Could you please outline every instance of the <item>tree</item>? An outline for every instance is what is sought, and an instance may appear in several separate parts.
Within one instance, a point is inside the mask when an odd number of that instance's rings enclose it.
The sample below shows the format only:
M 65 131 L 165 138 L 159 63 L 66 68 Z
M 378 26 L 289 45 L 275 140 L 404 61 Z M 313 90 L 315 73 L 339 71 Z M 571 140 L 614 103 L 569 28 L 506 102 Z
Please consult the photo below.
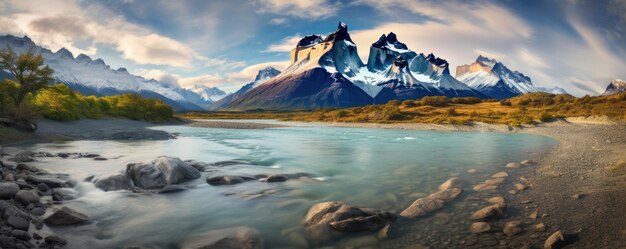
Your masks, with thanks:
M 4 49 L 0 51 L 0 70 L 10 73 L 13 79 L 6 79 L 1 83 L 0 94 L 5 95 L 0 97 L 2 99 L 4 112 L 12 119 L 19 128 L 24 128 L 32 130 L 37 129 L 33 123 L 34 113 L 30 108 L 27 99 L 32 97 L 37 91 L 48 86 L 52 81 L 53 70 L 46 65 L 44 67 L 44 58 L 39 54 L 35 54 L 30 50 L 24 53 L 17 55 L 12 49 Z

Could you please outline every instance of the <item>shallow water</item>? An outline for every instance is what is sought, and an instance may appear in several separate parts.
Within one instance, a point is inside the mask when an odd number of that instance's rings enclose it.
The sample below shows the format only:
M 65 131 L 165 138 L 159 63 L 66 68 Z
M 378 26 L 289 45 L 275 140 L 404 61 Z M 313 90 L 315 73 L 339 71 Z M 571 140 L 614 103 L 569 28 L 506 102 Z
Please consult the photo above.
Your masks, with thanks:
M 541 136 L 479 132 L 442 132 L 305 126 L 259 130 L 238 130 L 168 126 L 154 128 L 180 134 L 180 138 L 174 140 L 125 142 L 115 141 L 79 141 L 60 144 L 41 144 L 23 148 L 35 151 L 55 152 L 85 152 L 101 154 L 110 160 L 44 158 L 32 164 L 52 172 L 68 173 L 81 183 L 76 187 L 82 196 L 64 204 L 84 211 L 94 222 L 85 226 L 56 231 L 71 240 L 70 248 L 114 248 L 129 245 L 156 245 L 175 248 L 186 236 L 215 229 L 244 225 L 260 230 L 269 248 L 293 248 L 307 246 L 302 229 L 302 221 L 309 207 L 315 203 L 333 200 L 395 212 L 399 212 L 416 199 L 434 191 L 438 185 L 453 176 L 461 176 L 466 189 L 493 173 L 503 170 L 505 164 L 512 161 L 520 161 L 546 151 L 557 144 L 555 140 Z M 91 175 L 99 175 L 123 170 L 127 163 L 150 161 L 161 154 L 210 163 L 231 160 L 243 160 L 251 163 L 223 167 L 220 172 L 205 172 L 201 178 L 187 183 L 195 188 L 170 194 L 137 194 L 126 191 L 104 192 L 81 180 Z M 282 183 L 247 182 L 230 186 L 209 186 L 205 180 L 206 176 L 226 173 L 230 174 L 283 173 L 311 173 L 315 178 L 292 179 Z M 470 168 L 477 169 L 479 173 L 470 177 L 466 172 Z M 366 240 L 365 244 L 380 243 Z

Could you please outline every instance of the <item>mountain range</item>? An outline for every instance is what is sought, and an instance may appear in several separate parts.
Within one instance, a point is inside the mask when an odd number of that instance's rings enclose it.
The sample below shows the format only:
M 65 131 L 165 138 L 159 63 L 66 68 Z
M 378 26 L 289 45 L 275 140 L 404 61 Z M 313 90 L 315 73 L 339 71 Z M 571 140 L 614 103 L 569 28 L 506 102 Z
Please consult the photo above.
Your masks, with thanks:
M 291 64 L 284 72 L 247 92 L 222 108 L 226 109 L 243 110 L 256 108 L 277 110 L 282 109 L 306 109 L 348 107 L 387 102 L 393 99 L 413 99 L 425 96 L 440 95 L 455 97 L 464 97 L 468 96 L 484 98 L 485 95 L 467 86 L 450 75 L 447 61 L 432 54 L 426 55 L 413 52 L 397 39 L 395 34 L 382 35 L 379 40 L 372 44 L 367 64 L 362 62 L 357 52 L 356 44 L 352 41 L 346 24 L 340 22 L 336 31 L 325 37 L 314 35 L 306 36 L 298 42 L 291 52 Z
M 137 93 L 145 97 L 158 98 L 169 104 L 177 111 L 194 110 L 203 110 L 223 96 L 224 92 L 218 89 L 199 86 L 189 89 L 178 87 L 165 86 L 156 80 L 144 78 L 130 73 L 124 68 L 113 69 L 101 59 L 94 59 L 82 53 L 75 57 L 65 47 L 55 52 L 37 45 L 29 37 L 18 37 L 10 35 L 0 36 L 0 49 L 9 48 L 18 54 L 23 53 L 30 50 L 43 56 L 46 64 L 54 70 L 53 76 L 57 83 L 65 84 L 85 95 L 106 96 L 129 92 Z M 9 77 L 4 71 L 2 77 Z

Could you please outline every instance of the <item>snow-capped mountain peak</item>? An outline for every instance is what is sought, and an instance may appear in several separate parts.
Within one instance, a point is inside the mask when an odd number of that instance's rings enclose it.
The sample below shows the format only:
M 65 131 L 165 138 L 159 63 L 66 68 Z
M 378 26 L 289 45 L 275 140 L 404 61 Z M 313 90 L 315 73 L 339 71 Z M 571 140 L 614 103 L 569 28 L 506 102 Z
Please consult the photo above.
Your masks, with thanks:
M 553 86 L 555 87 L 535 87 L 538 91 L 547 93 L 556 94 L 569 94 L 566 90 L 560 87 Z
M 612 81 L 611 81 L 607 87 L 605 91 L 602 95 L 606 95 L 604 96 L 610 95 L 617 94 L 621 93 L 626 92 L 626 81 L 620 79 L 616 79 Z
M 202 99 L 206 101 L 213 102 L 217 101 L 226 96 L 226 93 L 216 87 L 210 87 L 203 85 L 194 85 L 193 87 L 188 90 L 190 90 L 200 95 Z
M 507 98 L 531 92 L 535 92 L 540 91 L 532 85 L 531 79 L 527 76 L 517 71 L 512 71 L 502 63 L 494 59 L 490 59 L 481 55 L 480 54 L 474 63 L 467 65 L 461 65 L 457 67 L 456 74 L 458 80 L 492 98 L 499 99 Z
M 270 66 L 267 67 L 262 69 L 261 69 L 256 76 L 254 81 L 257 82 L 264 81 L 274 77 L 281 73 L 280 72 L 280 71 Z
M 18 54 L 20 54 L 30 50 L 37 54 L 41 54 L 45 60 L 45 64 L 54 70 L 54 78 L 56 82 L 63 83 L 80 92 L 86 95 L 96 95 L 100 96 L 113 95 L 128 92 L 132 92 L 137 93 L 145 97 L 158 98 L 163 100 L 177 110 L 200 110 L 199 105 L 193 103 L 173 89 L 166 88 L 157 81 L 145 79 L 142 77 L 131 74 L 124 68 L 114 70 L 101 59 L 92 60 L 89 56 L 82 54 L 75 58 L 69 50 L 63 48 L 55 52 L 37 45 L 28 37 L 17 37 L 10 35 L 0 36 L 0 48 L 10 48 Z

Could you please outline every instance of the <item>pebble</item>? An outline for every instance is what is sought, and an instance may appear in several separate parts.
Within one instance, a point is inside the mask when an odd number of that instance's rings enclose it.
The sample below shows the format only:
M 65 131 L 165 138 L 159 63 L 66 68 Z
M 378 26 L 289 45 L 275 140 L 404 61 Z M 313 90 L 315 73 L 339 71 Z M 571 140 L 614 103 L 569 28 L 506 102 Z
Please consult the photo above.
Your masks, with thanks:
M 524 185 L 520 183 L 515 183 L 514 185 L 516 189 L 520 191 L 525 189 L 528 188 Z
M 492 175 L 491 177 L 494 178 L 501 178 L 508 177 L 509 175 L 509 174 L 503 171 Z
M 544 223 L 538 223 L 540 224 L 536 224 L 534 227 L 534 231 L 539 232 L 544 232 L 546 230 L 545 225 Z
M 470 227 L 470 231 L 473 233 L 484 233 L 490 231 L 491 229 L 490 225 L 486 222 L 474 222 Z

